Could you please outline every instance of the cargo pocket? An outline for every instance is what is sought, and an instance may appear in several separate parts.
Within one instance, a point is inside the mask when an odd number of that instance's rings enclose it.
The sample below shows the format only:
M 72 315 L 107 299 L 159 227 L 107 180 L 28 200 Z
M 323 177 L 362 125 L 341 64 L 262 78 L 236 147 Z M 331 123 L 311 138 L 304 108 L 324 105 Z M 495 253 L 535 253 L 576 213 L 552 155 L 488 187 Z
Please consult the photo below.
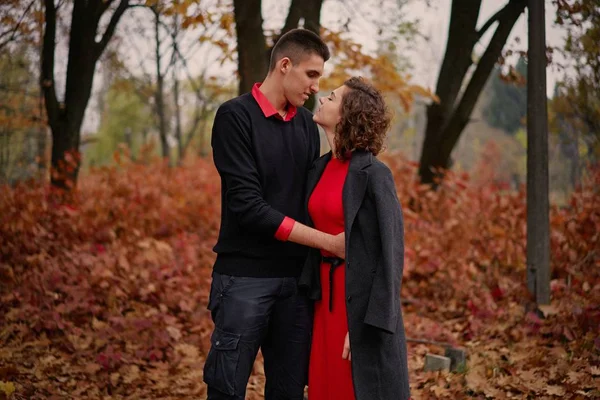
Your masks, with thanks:
M 240 335 L 231 333 L 215 328 L 211 340 L 211 348 L 205 363 L 204 370 L 204 380 L 206 384 L 223 393 L 234 396 L 236 387 L 236 373 L 240 356 L 239 343 Z
M 211 314 L 214 322 L 216 321 L 215 317 L 220 304 L 222 299 L 226 294 L 233 284 L 235 277 L 231 276 L 214 273 L 210 291 L 209 300 L 207 307 L 207 309 L 211 311 Z

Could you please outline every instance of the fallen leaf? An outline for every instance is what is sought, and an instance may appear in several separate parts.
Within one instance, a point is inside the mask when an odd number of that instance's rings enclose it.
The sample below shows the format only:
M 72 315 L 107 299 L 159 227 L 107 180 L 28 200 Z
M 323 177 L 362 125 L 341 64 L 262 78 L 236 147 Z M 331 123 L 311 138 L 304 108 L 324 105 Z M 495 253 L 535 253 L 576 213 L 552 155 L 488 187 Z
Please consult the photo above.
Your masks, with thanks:
M 551 305 L 539 305 L 538 308 L 541 311 L 545 318 L 558 314 L 558 310 L 555 306 Z
M 8 382 L 0 381 L 0 393 L 2 393 L 8 398 L 16 391 L 15 386 L 12 382 Z
M 168 326 L 166 329 L 170 336 L 176 341 L 178 341 L 182 336 L 181 331 L 177 328 L 172 326 Z

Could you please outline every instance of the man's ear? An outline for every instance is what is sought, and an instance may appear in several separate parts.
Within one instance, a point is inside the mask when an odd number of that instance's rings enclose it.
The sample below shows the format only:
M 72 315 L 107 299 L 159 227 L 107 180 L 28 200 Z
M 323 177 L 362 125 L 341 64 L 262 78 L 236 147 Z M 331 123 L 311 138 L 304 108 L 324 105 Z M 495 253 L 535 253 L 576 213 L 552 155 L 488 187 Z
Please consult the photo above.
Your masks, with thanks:
M 292 66 L 293 66 L 291 61 L 289 57 L 283 57 L 279 62 L 279 68 L 282 73 L 285 74 L 290 70 L 291 70 Z

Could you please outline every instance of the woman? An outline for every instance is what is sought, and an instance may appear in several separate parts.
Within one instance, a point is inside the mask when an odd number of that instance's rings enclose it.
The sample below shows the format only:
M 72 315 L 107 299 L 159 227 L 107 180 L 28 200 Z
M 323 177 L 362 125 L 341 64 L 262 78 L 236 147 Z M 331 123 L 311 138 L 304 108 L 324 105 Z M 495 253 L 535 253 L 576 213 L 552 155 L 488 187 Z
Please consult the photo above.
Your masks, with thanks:
M 390 169 L 374 157 L 381 151 L 390 120 L 383 98 L 375 88 L 360 78 L 351 78 L 327 97 L 320 99 L 320 107 L 313 118 L 324 130 L 332 151 L 317 160 L 309 173 L 308 184 L 308 209 L 314 228 L 330 234 L 345 232 L 346 242 L 346 261 L 312 248 L 299 283 L 308 289 L 310 297 L 316 300 L 308 386 L 309 400 L 405 400 L 410 397 L 408 379 L 405 336 L 400 304 L 400 291 L 403 266 L 403 218 Z

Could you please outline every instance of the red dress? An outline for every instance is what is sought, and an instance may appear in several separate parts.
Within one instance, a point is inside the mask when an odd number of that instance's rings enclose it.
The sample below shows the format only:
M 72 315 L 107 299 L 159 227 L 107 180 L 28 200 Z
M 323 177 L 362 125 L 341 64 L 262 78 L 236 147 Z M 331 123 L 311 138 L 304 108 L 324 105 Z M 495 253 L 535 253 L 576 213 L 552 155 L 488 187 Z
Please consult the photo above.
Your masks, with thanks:
M 345 262 L 333 270 L 333 297 L 330 311 L 330 270 L 331 264 L 322 262 L 320 268 L 322 295 L 321 300 L 315 303 L 315 309 L 312 341 L 309 370 L 308 392 L 309 400 L 355 400 L 350 361 L 342 358 L 343 346 L 348 327 L 345 298 Z M 308 209 L 315 228 L 323 232 L 334 234 L 344 232 L 344 221 L 342 199 L 342 191 L 349 165 L 349 160 L 341 161 L 333 157 L 325 169 L 309 200 Z M 322 251 L 323 256 L 332 255 Z

